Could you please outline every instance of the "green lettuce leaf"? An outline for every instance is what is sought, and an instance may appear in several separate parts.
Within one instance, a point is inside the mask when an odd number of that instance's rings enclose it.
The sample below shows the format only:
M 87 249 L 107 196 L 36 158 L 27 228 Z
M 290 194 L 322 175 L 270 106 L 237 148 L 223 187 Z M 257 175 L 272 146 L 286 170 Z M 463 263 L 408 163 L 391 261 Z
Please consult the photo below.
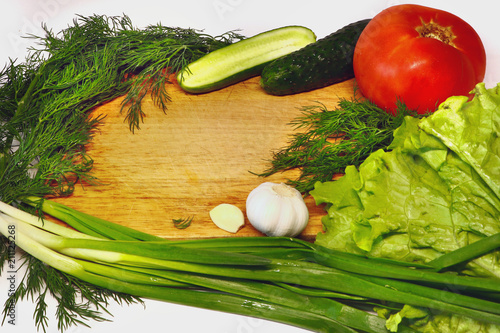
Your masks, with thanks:
M 487 91 L 483 85 L 478 85 L 474 99 L 468 103 L 463 97 L 453 97 L 444 102 L 434 114 L 421 120 L 407 116 L 402 126 L 395 131 L 394 138 L 389 151 L 375 151 L 357 169 L 353 166 L 346 168 L 345 175 L 336 181 L 322 183 L 318 182 L 311 193 L 317 204 L 326 204 L 327 215 L 322 218 L 325 232 L 318 234 L 316 241 L 320 245 L 345 251 L 413 262 L 426 263 L 446 253 L 500 231 L 500 199 L 494 188 L 500 188 L 500 175 L 496 176 L 500 169 L 500 142 L 496 139 L 500 133 L 500 108 L 499 87 Z M 468 274 L 500 277 L 500 263 L 497 252 L 476 260 L 467 267 Z M 477 122 L 470 119 L 474 115 L 482 119 Z M 485 167 L 479 169 L 478 163 Z
M 389 315 L 387 319 L 386 324 L 387 329 L 391 332 L 397 332 L 398 328 L 398 325 L 402 322 L 404 318 L 410 319 L 411 321 L 420 320 L 423 318 L 428 318 L 429 314 L 428 312 L 420 308 L 413 307 L 408 305 L 404 305 L 402 309 L 398 312 Z M 426 322 L 429 320 L 425 321 Z
M 449 149 L 454 151 L 460 158 L 472 166 L 481 176 L 485 182 L 489 185 L 496 195 L 500 197 L 500 140 L 499 136 L 500 130 L 500 84 L 492 89 L 486 89 L 484 83 L 476 85 L 474 99 L 469 103 L 465 97 L 452 97 L 440 107 L 440 111 L 434 115 L 425 119 L 420 123 L 420 127 L 426 132 L 439 138 Z
M 500 333 L 500 327 L 490 324 L 480 323 L 472 319 L 460 316 L 440 314 L 433 314 L 430 320 L 422 320 L 411 326 L 420 332 L 427 333 Z
M 345 175 L 336 181 L 317 183 L 314 190 L 310 192 L 318 205 L 324 204 L 327 213 L 322 220 L 325 231 L 317 235 L 316 243 L 334 249 L 355 253 L 419 263 L 426 263 L 442 255 L 500 231 L 500 84 L 491 89 L 485 89 L 484 84 L 478 84 L 475 89 L 475 97 L 470 101 L 462 96 L 452 97 L 443 103 L 435 113 L 423 119 L 407 117 L 402 125 L 394 133 L 394 139 L 388 151 L 375 151 L 357 168 L 351 166 L 346 168 Z M 431 315 L 432 319 L 419 321 L 419 332 L 497 332 L 499 328 L 448 315 Z M 491 276 L 500 277 L 500 251 L 496 251 L 471 261 L 461 273 L 477 276 Z M 406 311 L 394 314 L 388 320 L 388 325 L 393 328 L 406 316 Z

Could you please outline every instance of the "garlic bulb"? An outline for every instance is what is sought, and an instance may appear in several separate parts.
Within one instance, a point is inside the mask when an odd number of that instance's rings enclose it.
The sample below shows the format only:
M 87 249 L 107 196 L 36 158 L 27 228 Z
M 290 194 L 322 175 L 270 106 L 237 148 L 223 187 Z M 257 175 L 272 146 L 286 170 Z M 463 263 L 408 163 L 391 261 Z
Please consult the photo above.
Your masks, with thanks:
M 268 236 L 281 236 L 294 237 L 301 233 L 305 228 L 309 219 L 309 212 L 300 192 L 292 187 L 285 184 L 278 184 L 266 181 L 250 192 L 246 201 L 246 213 L 250 223 L 258 230 Z

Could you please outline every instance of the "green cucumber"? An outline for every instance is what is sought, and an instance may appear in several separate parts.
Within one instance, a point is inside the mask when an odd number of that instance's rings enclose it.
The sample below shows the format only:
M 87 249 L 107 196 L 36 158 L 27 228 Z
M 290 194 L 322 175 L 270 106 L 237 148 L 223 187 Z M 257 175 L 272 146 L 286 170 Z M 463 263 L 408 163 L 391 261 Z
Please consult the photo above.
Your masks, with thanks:
M 316 41 L 316 36 L 310 29 L 300 26 L 286 26 L 261 33 L 214 51 L 189 64 L 177 74 L 177 81 L 182 89 L 191 93 L 203 93 L 213 91 L 260 74 L 265 65 L 278 58 Z
M 349 79 L 354 77 L 353 66 L 353 54 L 358 39 L 361 33 L 370 20 L 366 19 L 350 24 L 335 32 L 301 49 L 291 53 L 276 60 L 267 65 L 262 71 L 261 76 L 260 85 L 267 93 L 275 95 L 285 95 L 298 93 L 324 87 L 336 83 Z

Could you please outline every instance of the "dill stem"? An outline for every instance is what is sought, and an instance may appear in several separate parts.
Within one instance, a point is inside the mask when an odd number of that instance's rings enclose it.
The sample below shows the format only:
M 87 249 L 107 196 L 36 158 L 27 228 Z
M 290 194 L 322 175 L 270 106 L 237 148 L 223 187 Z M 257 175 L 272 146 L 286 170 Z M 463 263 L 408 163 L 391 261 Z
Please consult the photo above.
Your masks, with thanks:
M 26 91 L 21 99 L 19 100 L 16 111 L 12 119 L 12 120 L 16 120 L 23 115 L 25 111 L 27 106 L 31 101 L 34 97 L 33 94 L 35 89 L 36 89 L 40 79 L 46 66 L 46 62 L 43 62 L 37 70 Z

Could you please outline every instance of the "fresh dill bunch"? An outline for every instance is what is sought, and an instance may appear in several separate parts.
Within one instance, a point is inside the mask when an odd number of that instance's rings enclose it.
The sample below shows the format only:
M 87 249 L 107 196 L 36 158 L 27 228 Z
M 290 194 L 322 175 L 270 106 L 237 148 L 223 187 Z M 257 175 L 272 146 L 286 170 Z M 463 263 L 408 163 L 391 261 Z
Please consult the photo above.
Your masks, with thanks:
M 165 111 L 170 100 L 166 83 L 170 83 L 170 77 L 189 63 L 212 51 L 228 45 L 245 37 L 234 32 L 230 32 L 214 37 L 196 30 L 176 27 L 167 27 L 160 24 L 152 25 L 142 29 L 135 28 L 128 16 L 119 17 L 97 16 L 79 17 L 72 26 L 57 34 L 53 33 L 45 27 L 46 35 L 41 41 L 45 48 L 39 50 L 59 58 L 66 59 L 72 54 L 90 57 L 96 52 L 104 52 L 114 58 L 114 63 L 110 65 L 119 72 L 120 83 L 126 84 L 127 89 L 121 110 L 126 112 L 126 120 L 129 124 L 131 132 L 139 128 L 144 115 L 141 106 L 142 99 L 150 92 L 155 104 Z
M 244 38 L 232 31 L 215 38 L 192 29 L 166 27 L 159 24 L 140 29 L 134 27 L 128 16 L 118 17 L 96 15 L 88 17 L 78 16 L 70 27 L 56 33 L 44 26 L 45 36 L 35 38 L 38 46 L 31 49 L 24 63 L 17 64 L 12 60 L 0 73 L 0 200 L 11 202 L 22 196 L 71 195 L 76 182 L 95 183 L 95 179 L 90 175 L 92 160 L 85 151 L 85 146 L 90 140 L 102 117 L 89 119 L 89 112 L 97 106 L 116 97 L 125 95 L 122 107 L 131 130 L 138 129 L 144 115 L 140 103 L 147 94 L 151 93 L 155 102 L 165 111 L 169 100 L 167 85 L 172 75 L 190 62 L 209 52 Z
M 164 111 L 167 109 L 167 103 L 170 99 L 167 89 L 167 83 L 171 83 L 171 76 L 193 61 L 214 50 L 218 49 L 236 41 L 243 39 L 243 37 L 233 32 L 227 33 L 215 38 L 190 29 L 166 28 L 160 25 L 155 25 L 147 28 L 139 33 L 135 31 L 126 31 L 117 37 L 118 44 L 124 47 L 122 62 L 124 66 L 124 73 L 137 73 L 130 81 L 131 86 L 122 104 L 122 111 L 126 110 L 126 117 L 132 131 L 139 126 L 144 114 L 141 108 L 141 100 L 150 91 L 154 103 Z M 127 45 L 120 42 L 121 38 L 127 39 Z
M 3 160 L 0 171 L 0 198 L 7 203 L 25 195 L 65 195 L 71 193 L 75 183 L 79 180 L 89 182 L 92 178 L 89 174 L 92 161 L 85 151 L 85 145 L 91 140 L 92 132 L 100 117 L 90 119 L 88 112 L 99 103 L 98 100 L 107 100 L 119 96 L 123 89 L 109 89 L 109 80 L 116 80 L 116 72 L 110 71 L 108 65 L 110 60 L 105 54 L 95 53 L 92 58 L 74 58 L 70 65 L 58 66 L 59 61 L 51 59 L 41 65 L 36 71 L 31 73 L 29 82 L 21 89 L 24 93 L 17 103 L 17 108 L 4 109 L 4 113 L 11 117 L 0 124 L 3 144 L 1 152 Z M 36 61 L 30 57 L 29 61 Z
M 399 103 L 397 117 L 389 114 L 369 101 L 360 101 L 354 98 L 350 100 L 340 99 L 337 109 L 329 110 L 321 103 L 301 108 L 302 114 L 290 123 L 297 132 L 293 134 L 287 146 L 274 151 L 270 167 L 262 173 L 255 173 L 259 176 L 267 177 L 276 173 L 294 169 L 300 169 L 300 175 L 295 179 L 288 179 L 287 183 L 306 195 L 313 187 L 317 181 L 323 182 L 332 180 L 336 175 L 343 173 L 345 168 L 350 165 L 358 166 L 367 158 L 369 154 L 379 149 L 386 149 L 393 139 L 393 131 L 401 125 L 405 116 L 421 116 Z

